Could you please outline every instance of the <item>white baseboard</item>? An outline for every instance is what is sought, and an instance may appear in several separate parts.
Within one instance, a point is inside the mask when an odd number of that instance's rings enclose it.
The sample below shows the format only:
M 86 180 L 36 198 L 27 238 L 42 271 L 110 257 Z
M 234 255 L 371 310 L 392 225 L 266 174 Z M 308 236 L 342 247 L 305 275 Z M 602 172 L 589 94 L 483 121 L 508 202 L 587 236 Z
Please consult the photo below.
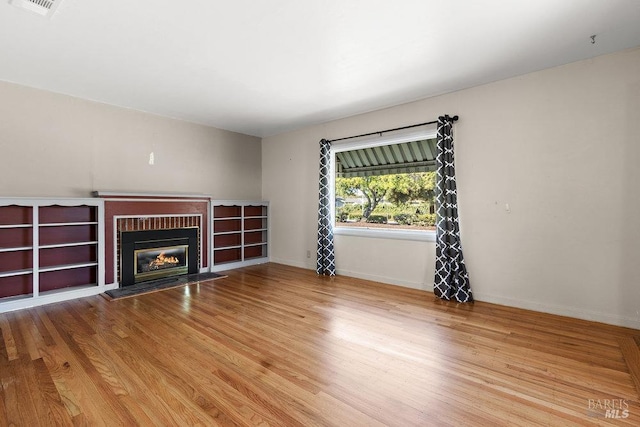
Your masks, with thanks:
M 598 322 L 637 329 L 640 329 L 640 319 L 637 319 L 605 313 L 577 308 L 522 300 L 474 292 L 474 298 L 478 301 L 491 303 L 540 312 L 575 318 L 585 320 Z
M 3 302 L 0 302 L 0 313 L 5 312 L 9 312 L 27 308 L 29 308 L 80 298 L 97 295 L 109 290 L 115 289 L 119 286 L 116 284 L 109 284 L 111 285 L 85 287 L 77 289 L 67 290 L 63 289 L 56 291 L 50 292 L 44 295 L 40 295 L 36 298 L 31 297 L 19 298 Z
M 432 287 L 428 284 L 420 283 L 400 280 L 388 277 L 364 273 L 355 272 L 347 270 L 338 269 L 337 274 L 356 278 L 378 282 L 387 284 L 400 286 L 409 288 L 414 289 L 427 291 L 432 292 Z
M 340 275 L 378 282 L 421 290 L 432 292 L 432 287 L 428 284 L 405 281 L 400 281 L 394 278 L 351 271 L 349 270 L 337 269 L 336 273 Z M 307 262 L 302 262 L 276 258 L 272 258 L 271 262 L 312 270 L 316 270 L 316 265 L 314 260 Z
M 270 261 L 266 256 L 262 258 L 257 258 L 249 260 L 227 263 L 220 264 L 211 266 L 210 271 L 215 272 L 225 271 L 249 266 L 254 265 L 266 263 Z
M 640 329 L 640 318 L 632 318 L 576 308 L 528 301 L 474 292 L 474 298 L 479 301 L 540 312 L 615 325 L 636 329 Z M 400 281 L 394 278 L 340 269 L 336 272 L 340 275 L 357 278 L 422 290 L 429 292 L 433 292 L 433 283 L 420 283 L 405 281 Z M 278 263 L 306 269 L 315 269 L 315 263 L 311 264 L 282 259 L 272 259 L 272 261 Z
M 283 259 L 277 258 L 273 258 L 273 256 L 270 260 L 270 262 L 301 268 L 305 269 L 314 270 L 315 270 L 316 267 L 314 259 L 307 262 L 302 262 Z

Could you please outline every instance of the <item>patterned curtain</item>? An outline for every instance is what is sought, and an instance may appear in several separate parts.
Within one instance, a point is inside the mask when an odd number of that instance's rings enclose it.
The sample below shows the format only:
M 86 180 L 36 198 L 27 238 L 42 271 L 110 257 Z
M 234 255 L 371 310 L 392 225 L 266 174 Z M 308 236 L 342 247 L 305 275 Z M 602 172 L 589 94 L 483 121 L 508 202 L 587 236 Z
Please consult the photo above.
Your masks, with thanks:
M 336 275 L 333 235 L 333 224 L 331 216 L 331 209 L 330 190 L 329 186 L 330 180 L 330 151 L 331 145 L 330 141 L 324 139 L 320 141 L 320 164 L 319 187 L 318 235 L 317 254 L 317 274 L 322 274 L 332 276 Z
M 436 227 L 436 256 L 434 294 L 441 299 L 463 302 L 473 302 L 472 292 L 470 288 L 468 275 L 464 261 L 460 239 L 457 200 L 457 193 L 454 162 L 454 148 L 452 132 L 452 126 L 454 119 L 446 115 L 438 118 L 436 164 L 437 168 L 436 197 L 437 214 Z

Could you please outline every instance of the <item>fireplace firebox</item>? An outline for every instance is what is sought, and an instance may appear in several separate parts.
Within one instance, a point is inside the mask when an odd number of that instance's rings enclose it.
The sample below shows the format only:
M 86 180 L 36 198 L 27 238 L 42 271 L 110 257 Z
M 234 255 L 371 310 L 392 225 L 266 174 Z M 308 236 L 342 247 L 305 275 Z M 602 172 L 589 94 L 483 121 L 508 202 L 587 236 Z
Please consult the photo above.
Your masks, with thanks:
M 176 245 L 167 247 L 135 250 L 135 257 L 134 255 L 135 266 L 134 281 L 137 282 L 173 275 L 185 274 L 188 273 L 188 245 Z
M 141 282 L 172 276 L 195 273 L 199 272 L 198 261 L 198 227 L 187 228 L 133 231 L 121 233 L 121 286 L 128 286 Z

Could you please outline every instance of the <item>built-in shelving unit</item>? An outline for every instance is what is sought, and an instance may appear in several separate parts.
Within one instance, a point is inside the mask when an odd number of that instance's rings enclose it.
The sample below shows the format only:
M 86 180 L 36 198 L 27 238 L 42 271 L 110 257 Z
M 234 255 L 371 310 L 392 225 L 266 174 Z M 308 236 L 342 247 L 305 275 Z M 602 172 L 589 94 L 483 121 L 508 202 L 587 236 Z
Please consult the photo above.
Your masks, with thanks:
M 29 206 L 8 205 L 10 206 L 0 206 L 0 298 L 33 294 L 33 239 L 34 229 L 33 224 L 34 208 Z
M 217 271 L 260 263 L 268 262 L 268 202 L 226 201 L 212 201 L 212 208 L 213 229 L 212 238 L 212 270 Z
M 81 206 L 39 206 L 39 291 L 44 292 L 64 288 L 80 286 L 97 286 L 98 270 L 97 244 L 98 224 L 98 205 L 83 205 Z
M 87 294 L 86 288 L 104 287 L 104 267 L 100 261 L 104 259 L 103 236 L 103 201 L 98 199 L 0 199 L 0 311 L 34 305 L 39 305 L 41 298 L 52 301 L 66 299 L 62 293 L 68 291 L 81 296 Z M 90 293 L 103 292 L 101 288 Z
M 0 198 L 0 312 L 8 311 L 97 294 L 119 287 L 117 282 L 105 284 L 105 262 L 112 262 L 112 257 L 105 257 L 106 239 L 105 200 L 101 198 L 80 198 L 58 199 L 34 198 Z M 261 201 L 221 201 L 211 200 L 207 220 L 209 224 L 206 239 L 207 268 L 214 272 L 269 262 L 269 203 Z M 114 255 L 114 271 L 118 260 Z

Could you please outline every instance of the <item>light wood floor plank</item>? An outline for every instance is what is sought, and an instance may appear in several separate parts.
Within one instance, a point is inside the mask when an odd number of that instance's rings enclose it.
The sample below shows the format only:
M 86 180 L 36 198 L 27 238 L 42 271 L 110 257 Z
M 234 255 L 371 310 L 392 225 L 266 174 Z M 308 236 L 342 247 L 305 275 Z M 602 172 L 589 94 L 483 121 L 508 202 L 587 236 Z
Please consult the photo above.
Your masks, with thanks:
M 13 335 L 8 319 L 9 314 L 0 317 L 0 331 L 2 332 L 3 344 L 3 350 L 7 355 L 9 362 L 18 358 L 18 354 Z
M 275 264 L 266 264 L 227 272 L 230 277 L 117 301 L 97 296 L 0 315 L 0 425 L 133 425 L 424 426 L 543 426 L 640 425 L 638 330 L 624 328 L 478 302 L 470 306 L 437 301 L 431 293 L 344 277 L 317 277 L 314 272 Z M 608 412 L 621 418 L 604 418 Z
M 640 345 L 637 340 L 638 337 L 624 337 L 619 339 L 620 347 L 621 351 L 630 371 L 631 377 L 636 387 L 636 392 L 639 397 L 640 395 Z

